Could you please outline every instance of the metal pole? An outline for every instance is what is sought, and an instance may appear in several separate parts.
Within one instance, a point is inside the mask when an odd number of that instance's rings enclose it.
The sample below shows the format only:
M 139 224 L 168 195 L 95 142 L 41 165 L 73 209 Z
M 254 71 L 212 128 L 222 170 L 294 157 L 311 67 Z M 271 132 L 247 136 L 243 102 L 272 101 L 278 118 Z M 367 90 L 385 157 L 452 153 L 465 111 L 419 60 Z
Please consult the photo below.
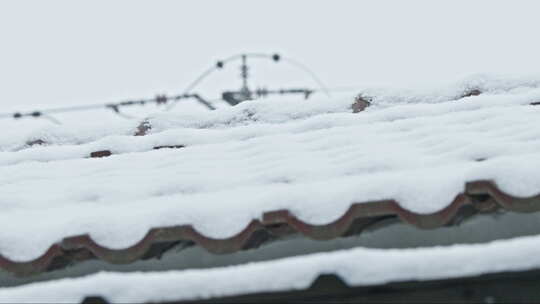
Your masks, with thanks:
M 247 92 L 249 91 L 248 85 L 247 80 L 248 82 L 248 74 L 247 57 L 244 53 L 241 58 L 242 60 L 241 70 L 242 84 L 242 91 Z

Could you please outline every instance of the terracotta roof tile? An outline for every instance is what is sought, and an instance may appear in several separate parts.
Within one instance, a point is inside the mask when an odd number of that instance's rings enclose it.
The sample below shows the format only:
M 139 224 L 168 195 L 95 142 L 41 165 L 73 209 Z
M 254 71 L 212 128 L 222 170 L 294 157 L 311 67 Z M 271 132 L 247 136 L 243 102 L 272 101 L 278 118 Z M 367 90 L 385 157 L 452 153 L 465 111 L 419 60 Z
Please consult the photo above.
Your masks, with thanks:
M 465 207 L 473 207 L 476 212 L 492 212 L 500 208 L 510 211 L 521 212 L 534 212 L 540 210 L 540 196 L 525 198 L 519 198 L 506 194 L 490 181 L 475 181 L 466 184 L 466 192 L 457 196 L 450 205 L 438 212 L 430 214 L 418 214 L 402 208 L 396 201 L 390 200 L 354 204 L 338 219 L 326 225 L 312 225 L 299 219 L 287 210 L 279 210 L 263 213 L 261 221 L 253 220 L 239 233 L 229 238 L 219 239 L 208 237 L 196 231 L 193 227 L 186 225 L 171 227 L 162 227 L 151 229 L 141 241 L 125 249 L 111 249 L 100 245 L 87 235 L 67 237 L 60 242 L 51 246 L 44 255 L 35 260 L 24 262 L 13 261 L 0 255 L 0 268 L 20 276 L 28 275 L 53 270 L 91 259 L 100 259 L 113 264 L 124 264 L 147 258 L 157 257 L 169 248 L 180 243 L 200 246 L 215 254 L 224 254 L 258 247 L 268 242 L 293 234 L 299 234 L 315 240 L 327 240 L 359 233 L 371 224 L 376 223 L 378 219 L 390 216 L 396 216 L 403 222 L 424 229 L 431 229 L 451 224 Z

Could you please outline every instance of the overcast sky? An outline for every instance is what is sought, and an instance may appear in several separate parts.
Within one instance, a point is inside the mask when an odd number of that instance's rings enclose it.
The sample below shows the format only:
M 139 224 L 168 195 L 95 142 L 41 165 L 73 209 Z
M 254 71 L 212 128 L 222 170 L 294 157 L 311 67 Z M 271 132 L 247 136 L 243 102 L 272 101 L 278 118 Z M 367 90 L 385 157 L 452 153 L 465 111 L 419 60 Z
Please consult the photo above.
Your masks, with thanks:
M 540 50 L 538 31 L 540 24 L 538 1 L 396 1 L 294 0 L 244 1 L 218 0 L 148 1 L 0 0 L 0 105 L 65 104 L 105 102 L 153 95 L 160 92 L 176 93 L 181 91 L 192 79 L 218 59 L 240 52 L 276 52 L 307 64 L 330 86 L 362 85 L 366 83 L 402 84 L 409 82 L 453 81 L 468 74 L 482 72 L 507 73 L 537 73 Z M 267 73 L 270 64 L 252 69 L 258 84 L 265 84 L 264 76 L 270 85 L 302 84 L 313 85 L 303 74 L 279 65 Z M 209 89 L 220 85 L 235 88 L 239 86 L 237 69 L 223 72 L 207 84 Z

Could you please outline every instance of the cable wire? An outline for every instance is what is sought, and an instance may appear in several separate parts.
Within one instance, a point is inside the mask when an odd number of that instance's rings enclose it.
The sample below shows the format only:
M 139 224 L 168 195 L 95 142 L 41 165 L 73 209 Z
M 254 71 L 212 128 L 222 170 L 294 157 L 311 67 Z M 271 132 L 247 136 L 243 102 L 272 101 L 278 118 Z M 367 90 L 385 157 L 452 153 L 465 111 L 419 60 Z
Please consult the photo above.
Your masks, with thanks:
M 317 83 L 320 88 L 321 92 L 322 91 L 329 97 L 331 96 L 329 91 L 326 86 L 317 76 L 313 71 L 303 64 L 294 60 L 286 58 L 282 58 L 282 60 L 302 70 L 311 76 L 313 80 Z

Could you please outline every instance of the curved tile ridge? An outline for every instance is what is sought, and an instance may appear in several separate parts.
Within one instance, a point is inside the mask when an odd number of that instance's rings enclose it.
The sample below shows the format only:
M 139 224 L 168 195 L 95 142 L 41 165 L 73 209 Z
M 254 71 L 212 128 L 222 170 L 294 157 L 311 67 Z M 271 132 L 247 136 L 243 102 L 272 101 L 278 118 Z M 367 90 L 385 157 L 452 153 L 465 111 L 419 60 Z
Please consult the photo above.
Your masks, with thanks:
M 516 212 L 529 212 L 540 211 L 540 195 L 523 198 L 510 195 L 505 193 L 496 186 L 496 184 L 490 181 L 485 180 L 483 181 L 470 182 L 466 184 L 466 192 L 470 195 L 484 195 L 488 196 L 502 207 L 505 209 Z
M 315 225 L 307 223 L 298 218 L 288 210 L 277 210 L 264 213 L 261 220 L 254 219 L 239 233 L 229 238 L 219 239 L 207 237 L 188 225 L 153 228 L 137 243 L 125 249 L 111 249 L 100 245 L 88 235 L 68 236 L 58 243 L 54 244 L 41 256 L 35 260 L 23 262 L 13 261 L 0 255 L 0 268 L 18 276 L 26 276 L 69 266 L 82 261 L 98 258 L 112 264 L 125 264 L 148 258 L 159 258 L 162 253 L 180 243 L 186 246 L 198 245 L 215 254 L 224 254 L 258 247 L 264 243 L 296 233 L 315 240 L 326 240 L 349 235 L 356 225 L 364 228 L 382 218 L 397 217 L 403 222 L 425 230 L 452 224 L 463 207 L 472 207 L 475 213 L 489 212 L 501 208 L 517 212 L 531 212 L 540 211 L 540 195 L 524 198 L 513 197 L 499 189 L 493 181 L 481 180 L 466 183 L 464 193 L 458 194 L 448 206 L 437 212 L 429 214 L 414 213 L 405 209 L 395 200 L 386 200 L 351 204 L 348 210 L 338 219 L 330 223 L 322 225 Z M 153 250 L 153 247 L 165 244 L 165 249 Z

